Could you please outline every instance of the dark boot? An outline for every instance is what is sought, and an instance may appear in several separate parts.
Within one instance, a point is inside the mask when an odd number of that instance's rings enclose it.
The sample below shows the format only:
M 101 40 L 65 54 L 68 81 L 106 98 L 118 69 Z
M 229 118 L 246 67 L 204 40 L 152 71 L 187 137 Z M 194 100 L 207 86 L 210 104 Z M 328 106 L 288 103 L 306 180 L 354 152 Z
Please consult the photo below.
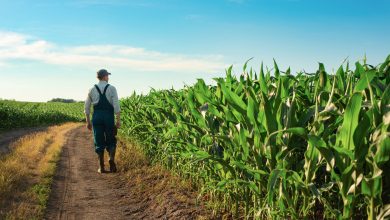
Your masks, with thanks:
M 117 170 L 115 162 L 115 154 L 116 148 L 114 147 L 110 149 L 109 152 L 109 159 L 110 171 L 114 173 L 118 171 Z
M 104 165 L 104 151 L 100 153 L 98 153 L 99 167 L 98 171 L 99 173 L 103 173 L 105 172 Z

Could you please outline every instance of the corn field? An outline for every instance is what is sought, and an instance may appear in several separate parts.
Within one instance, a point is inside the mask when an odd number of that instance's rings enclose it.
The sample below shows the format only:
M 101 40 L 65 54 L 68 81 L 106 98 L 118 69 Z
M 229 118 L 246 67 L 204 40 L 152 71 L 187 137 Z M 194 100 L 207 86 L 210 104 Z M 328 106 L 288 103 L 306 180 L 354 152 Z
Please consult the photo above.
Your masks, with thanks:
M 10 129 L 27 127 L 56 124 L 69 121 L 81 121 L 84 119 L 83 110 L 83 103 L 61 103 L 51 102 L 47 103 L 29 102 L 24 102 L 5 100 L 0 100 L 0 131 Z
M 121 101 L 124 115 L 122 134 L 138 141 L 151 159 L 162 164 L 195 183 L 200 190 L 199 198 L 207 198 L 215 210 L 230 212 L 234 218 L 273 219 L 378 219 L 390 218 L 390 140 L 389 136 L 390 114 L 390 55 L 384 62 L 377 66 L 356 62 L 352 70 L 348 63 L 340 67 L 336 73 L 329 74 L 322 63 L 314 74 L 303 73 L 291 74 L 289 70 L 281 72 L 275 62 L 272 70 L 264 70 L 262 64 L 258 72 L 247 68 L 247 62 L 243 67 L 243 73 L 239 76 L 233 75 L 231 67 L 226 70 L 226 78 L 215 78 L 216 85 L 208 85 L 200 78 L 195 85 L 179 90 L 151 90 L 148 95 L 133 95 Z

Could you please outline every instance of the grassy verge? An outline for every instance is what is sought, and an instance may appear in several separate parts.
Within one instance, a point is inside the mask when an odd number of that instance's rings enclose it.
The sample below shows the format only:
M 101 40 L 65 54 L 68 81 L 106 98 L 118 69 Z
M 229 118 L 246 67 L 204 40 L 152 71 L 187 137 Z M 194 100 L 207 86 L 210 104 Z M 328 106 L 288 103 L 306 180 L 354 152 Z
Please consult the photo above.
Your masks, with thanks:
M 149 209 L 157 212 L 161 209 L 167 209 L 166 213 L 169 213 L 170 208 L 174 209 L 178 207 L 187 207 L 180 210 L 183 216 L 166 216 L 167 218 L 182 219 L 188 218 L 195 219 L 221 219 L 214 214 L 213 214 L 211 210 L 204 206 L 205 202 L 202 198 L 197 198 L 198 192 L 190 181 L 182 178 L 158 164 L 151 164 L 150 161 L 141 149 L 137 143 L 130 139 L 120 136 L 118 137 L 117 156 L 117 163 L 119 169 L 129 181 L 132 194 L 132 199 L 135 200 L 139 197 L 140 201 L 146 198 L 150 198 L 150 204 Z M 161 204 L 160 207 L 156 207 L 156 204 Z
M 55 173 L 56 165 L 60 155 L 61 149 L 65 142 L 65 136 L 67 132 L 81 125 L 76 123 L 68 123 L 63 125 L 50 127 L 46 132 L 38 132 L 24 137 L 13 143 L 12 152 L 0 158 L 0 219 L 42 219 L 50 191 L 53 174 Z

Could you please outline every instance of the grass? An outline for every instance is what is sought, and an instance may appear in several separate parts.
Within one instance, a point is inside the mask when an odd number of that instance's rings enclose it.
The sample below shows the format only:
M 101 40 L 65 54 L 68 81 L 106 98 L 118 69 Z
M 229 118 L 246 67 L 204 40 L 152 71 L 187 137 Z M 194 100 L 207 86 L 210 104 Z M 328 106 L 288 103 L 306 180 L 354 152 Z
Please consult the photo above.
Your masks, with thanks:
M 185 180 L 172 172 L 168 170 L 159 164 L 151 163 L 150 160 L 141 149 L 138 143 L 135 142 L 130 139 L 120 136 L 118 139 L 117 154 L 116 158 L 119 170 L 128 181 L 132 192 L 132 200 L 150 198 L 150 209 L 159 209 L 180 207 L 184 206 L 188 208 L 185 211 L 195 212 L 195 219 L 215 219 L 216 217 L 211 214 L 211 209 L 209 212 L 204 206 L 204 201 L 198 201 L 195 199 L 197 194 L 196 190 L 189 180 Z
M 12 149 L 11 153 L 3 156 L 0 160 L 0 219 L 42 219 L 45 211 L 47 201 L 49 196 L 52 179 L 56 169 L 56 163 L 59 159 L 61 149 L 64 144 L 66 133 L 81 124 L 75 123 L 67 123 L 67 124 L 51 127 L 46 131 L 40 132 L 26 136 L 13 143 Z
M 232 217 L 229 212 L 229 210 L 215 209 L 215 207 L 223 206 L 223 201 L 211 200 L 212 196 L 206 193 L 202 194 L 200 186 L 195 184 L 188 178 L 184 178 L 174 171 L 166 169 L 159 163 L 154 163 L 146 156 L 139 143 L 131 139 L 121 136 L 119 138 L 117 150 L 117 159 L 120 171 L 125 173 L 128 179 L 135 182 L 135 190 L 141 192 L 154 192 L 158 195 L 155 201 L 160 204 L 167 203 L 166 198 L 158 191 L 168 191 L 172 189 L 176 192 L 175 197 L 176 200 L 184 203 L 193 202 L 195 206 L 203 206 L 203 210 L 210 210 L 208 214 L 197 216 L 197 219 L 231 219 Z M 196 197 L 196 201 L 188 201 L 189 197 L 187 192 L 193 193 L 192 198 Z M 148 182 L 154 183 L 152 189 L 143 183 Z

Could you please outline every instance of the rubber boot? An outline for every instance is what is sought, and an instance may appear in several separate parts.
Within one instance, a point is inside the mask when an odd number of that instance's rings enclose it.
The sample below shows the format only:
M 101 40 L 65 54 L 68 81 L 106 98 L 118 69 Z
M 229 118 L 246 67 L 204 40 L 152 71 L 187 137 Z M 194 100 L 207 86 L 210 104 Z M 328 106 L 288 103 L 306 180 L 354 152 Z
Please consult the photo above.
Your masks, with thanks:
M 98 153 L 99 167 L 98 171 L 99 173 L 103 173 L 105 172 L 104 163 L 104 151 L 100 153 Z
M 117 170 L 115 162 L 115 154 L 116 148 L 114 147 L 110 149 L 109 152 L 109 159 L 110 171 L 114 173 L 118 171 Z

